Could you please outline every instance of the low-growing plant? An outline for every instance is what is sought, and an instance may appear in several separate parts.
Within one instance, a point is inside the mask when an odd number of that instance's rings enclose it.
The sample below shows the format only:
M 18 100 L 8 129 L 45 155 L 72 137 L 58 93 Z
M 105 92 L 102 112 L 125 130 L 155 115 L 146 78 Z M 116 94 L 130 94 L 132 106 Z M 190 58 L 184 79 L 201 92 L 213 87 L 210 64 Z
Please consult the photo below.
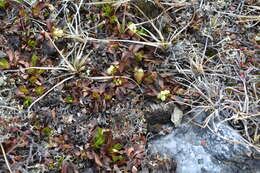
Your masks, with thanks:
M 165 101 L 170 95 L 171 94 L 169 90 L 162 90 L 162 92 L 161 90 L 159 94 L 158 92 L 157 98 L 161 100 L 161 101 Z
M 32 97 L 28 96 L 25 96 L 23 102 L 23 106 L 24 108 L 28 108 L 32 103 L 33 100 Z
M 35 40 L 31 40 L 31 39 L 27 41 L 27 45 L 31 47 L 31 48 L 35 48 L 35 47 L 37 44 Z
M 99 154 L 105 154 L 110 157 L 111 161 L 110 162 L 114 164 L 123 164 L 126 159 L 122 152 L 119 152 L 124 149 L 122 144 L 120 144 L 117 140 L 113 139 L 112 133 L 113 132 L 109 130 L 105 130 L 101 128 L 97 128 L 96 134 L 92 139 L 92 146 L 95 150 L 103 152 Z M 106 153 L 103 153 L 104 152 Z
M 99 149 L 105 142 L 105 136 L 103 135 L 104 131 L 103 129 L 99 128 L 98 127 L 96 134 L 93 139 L 93 142 L 92 147 Z

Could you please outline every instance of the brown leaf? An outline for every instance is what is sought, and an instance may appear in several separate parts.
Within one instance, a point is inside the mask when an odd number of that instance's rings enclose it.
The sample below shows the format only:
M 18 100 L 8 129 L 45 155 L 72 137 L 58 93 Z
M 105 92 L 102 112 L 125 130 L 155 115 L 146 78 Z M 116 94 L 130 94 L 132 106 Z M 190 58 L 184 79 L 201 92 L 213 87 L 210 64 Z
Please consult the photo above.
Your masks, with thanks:
M 132 147 L 128 148 L 126 152 L 128 157 L 130 157 L 134 154 L 132 154 L 134 150 L 134 149 L 135 148 Z
M 96 164 L 102 167 L 103 167 L 103 165 L 101 161 L 99 156 L 94 152 L 93 151 L 95 162 Z
M 47 18 L 46 23 L 47 27 L 50 32 L 54 31 L 53 30 L 52 24 L 52 20 L 48 19 Z
M 165 82 L 161 79 L 158 80 L 160 88 L 163 89 L 165 88 L 164 83 Z
M 88 152 L 86 152 L 88 159 L 92 159 L 90 160 L 94 159 L 94 155 L 93 152 L 86 151 Z
M 144 47 L 144 45 L 137 44 L 135 45 L 131 45 L 129 46 L 129 50 L 133 52 L 133 53 L 137 53 L 140 49 Z
M 9 62 L 11 62 L 11 64 L 14 60 L 14 51 L 12 49 L 8 48 L 6 52 L 9 58 Z
M 34 17 L 39 17 L 40 13 L 43 8 L 49 7 L 50 4 L 47 2 L 38 2 L 32 9 L 32 13 Z
M 133 173 L 137 173 L 138 169 L 134 166 L 133 165 L 131 172 Z
M 74 164 L 64 161 L 62 167 L 61 173 L 78 173 L 78 172 L 75 167 Z

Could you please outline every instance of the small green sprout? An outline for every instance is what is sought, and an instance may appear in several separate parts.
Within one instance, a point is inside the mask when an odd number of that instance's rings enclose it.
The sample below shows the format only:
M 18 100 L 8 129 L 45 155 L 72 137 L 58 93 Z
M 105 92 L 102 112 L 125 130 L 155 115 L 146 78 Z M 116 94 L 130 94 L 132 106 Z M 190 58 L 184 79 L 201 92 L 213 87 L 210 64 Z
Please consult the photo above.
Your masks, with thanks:
M 170 95 L 170 91 L 168 90 L 164 90 L 160 92 L 157 96 L 157 98 L 163 101 L 165 101 Z
M 93 145 L 91 145 L 95 148 L 100 148 L 105 142 L 105 136 L 103 135 L 104 131 L 103 129 L 99 128 L 98 127 L 96 135 L 94 137 L 93 141 Z
M 65 102 L 68 103 L 73 103 L 74 100 L 73 97 L 69 96 L 65 98 Z
M 53 38 L 57 40 L 65 35 L 64 31 L 61 29 L 57 27 L 56 29 L 54 26 L 54 29 L 52 33 L 52 36 L 55 37 Z
M 36 41 L 32 40 L 28 40 L 27 43 L 27 45 L 33 48 L 37 45 Z
M 112 76 L 116 74 L 116 72 L 119 67 L 116 65 L 110 65 L 110 66 L 107 70 L 107 74 L 109 75 L 113 75 Z
M 117 152 L 122 149 L 123 146 L 119 143 L 118 143 L 114 145 L 113 145 L 111 149 L 112 152 Z
M 117 86 L 123 85 L 121 84 L 123 83 L 122 79 L 116 79 L 112 82 Z

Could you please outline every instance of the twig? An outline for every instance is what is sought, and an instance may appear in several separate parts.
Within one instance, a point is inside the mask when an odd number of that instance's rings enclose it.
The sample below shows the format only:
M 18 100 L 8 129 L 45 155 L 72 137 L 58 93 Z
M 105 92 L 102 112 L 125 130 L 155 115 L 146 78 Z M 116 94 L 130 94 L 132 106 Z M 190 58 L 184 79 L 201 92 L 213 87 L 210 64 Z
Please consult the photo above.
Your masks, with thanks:
M 0 145 L 5 161 L 10 173 L 13 173 L 10 166 L 8 159 L 7 159 L 5 151 L 3 146 L 1 142 Z
M 22 72 L 26 70 L 33 69 L 48 70 L 61 70 L 68 71 L 68 69 L 67 68 L 57 67 L 29 67 L 27 68 L 23 68 L 11 70 L 6 70 L 2 71 L 5 73 L 12 72 L 17 72 L 21 71 Z
M 196 12 L 195 14 L 194 12 L 194 15 L 193 15 L 191 20 L 186 24 L 188 25 L 186 25 L 177 33 L 172 36 L 171 37 L 169 42 L 172 43 L 173 40 L 187 28 L 193 21 L 195 17 Z
M 167 45 L 169 43 L 165 43 L 151 42 L 146 42 L 130 40 L 124 40 L 118 39 L 120 40 L 108 39 L 98 39 L 90 37 L 85 37 L 83 38 L 79 35 L 66 35 L 65 38 L 75 39 L 83 43 L 88 42 L 86 41 L 91 41 L 107 43 L 112 42 L 119 42 L 132 43 L 144 45 L 160 48 L 161 47 L 163 47 L 163 45 Z
M 0 105 L 0 108 L 4 108 L 16 111 L 20 112 L 20 110 L 13 107 L 2 105 Z
M 249 16 L 243 15 L 239 15 L 231 13 L 223 12 L 215 10 L 215 12 L 222 14 L 231 16 L 232 17 L 240 18 L 249 19 L 256 20 L 260 20 L 260 16 L 258 15 L 247 15 Z

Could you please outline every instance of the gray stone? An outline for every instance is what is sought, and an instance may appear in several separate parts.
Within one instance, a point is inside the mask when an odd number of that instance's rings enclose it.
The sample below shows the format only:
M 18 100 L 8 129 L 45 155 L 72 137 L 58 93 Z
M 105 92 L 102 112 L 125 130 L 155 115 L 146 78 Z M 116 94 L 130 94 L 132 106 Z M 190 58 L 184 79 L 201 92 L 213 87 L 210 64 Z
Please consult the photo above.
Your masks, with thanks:
M 0 58 L 3 58 L 7 56 L 5 52 L 1 51 L 0 52 Z
M 249 146 L 231 142 L 224 141 L 220 136 L 230 140 L 237 141 L 244 143 L 246 142 L 237 131 L 232 128 L 227 124 L 222 123 L 217 125 L 217 127 L 213 128 L 214 133 L 208 128 L 202 128 L 196 125 L 190 124 L 192 123 L 183 124 L 178 128 L 172 131 L 169 135 L 158 138 L 153 140 L 149 142 L 148 147 L 150 154 L 159 153 L 164 156 L 169 157 L 175 160 L 177 164 L 177 173 L 247 173 L 260 173 L 260 160 L 253 159 L 250 154 L 255 152 L 259 153 L 260 152 L 253 148 Z

